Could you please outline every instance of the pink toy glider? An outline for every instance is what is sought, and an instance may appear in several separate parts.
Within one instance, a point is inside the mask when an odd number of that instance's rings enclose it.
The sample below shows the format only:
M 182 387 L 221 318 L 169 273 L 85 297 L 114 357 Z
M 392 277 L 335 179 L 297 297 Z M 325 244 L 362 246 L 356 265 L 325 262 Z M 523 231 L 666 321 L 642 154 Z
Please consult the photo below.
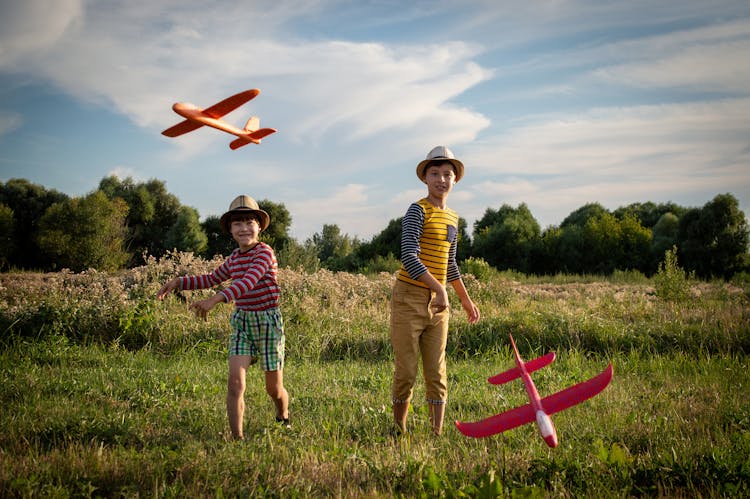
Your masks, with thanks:
M 559 412 L 584 401 L 600 393 L 612 381 L 613 369 L 611 364 L 600 374 L 588 380 L 541 399 L 529 374 L 550 364 L 555 358 L 554 351 L 543 356 L 525 363 L 521 358 L 512 336 L 509 335 L 515 355 L 516 367 L 489 378 L 488 382 L 492 384 L 502 384 L 521 377 L 528 395 L 530 403 L 477 422 L 467 423 L 456 421 L 456 425 L 460 432 L 471 437 L 486 437 L 509 430 L 536 420 L 540 432 L 547 445 L 554 448 L 558 444 L 556 431 L 549 415 Z
M 263 138 L 277 131 L 272 128 L 259 128 L 259 117 L 252 117 L 246 122 L 245 128 L 241 130 L 227 123 L 220 118 L 251 100 L 260 93 L 260 89 L 251 89 L 239 93 L 221 101 L 206 109 L 201 109 L 190 103 L 175 103 L 172 108 L 178 114 L 187 119 L 163 131 L 162 134 L 169 137 L 175 137 L 195 130 L 205 125 L 212 127 L 237 136 L 229 145 L 232 150 L 236 149 L 250 143 L 260 144 Z

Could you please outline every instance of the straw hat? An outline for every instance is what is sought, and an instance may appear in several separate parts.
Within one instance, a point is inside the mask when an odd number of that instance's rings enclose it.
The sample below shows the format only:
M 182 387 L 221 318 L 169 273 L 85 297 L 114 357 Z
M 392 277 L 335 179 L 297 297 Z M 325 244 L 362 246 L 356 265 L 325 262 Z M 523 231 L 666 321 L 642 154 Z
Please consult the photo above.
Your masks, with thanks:
M 426 168 L 432 161 L 446 161 L 452 164 L 456 172 L 456 177 L 455 181 L 458 182 L 463 177 L 464 171 L 464 166 L 462 162 L 456 158 L 450 149 L 445 146 L 436 146 L 428 153 L 426 159 L 419 163 L 416 169 L 416 173 L 420 180 L 424 181 Z
M 262 231 L 266 229 L 270 223 L 270 217 L 267 212 L 260 209 L 256 201 L 251 197 L 247 195 L 239 195 L 231 203 L 227 212 L 222 215 L 220 219 L 220 225 L 225 232 L 230 233 L 230 227 L 229 229 L 231 215 L 235 213 L 253 213 L 257 215 L 259 219 L 260 230 Z

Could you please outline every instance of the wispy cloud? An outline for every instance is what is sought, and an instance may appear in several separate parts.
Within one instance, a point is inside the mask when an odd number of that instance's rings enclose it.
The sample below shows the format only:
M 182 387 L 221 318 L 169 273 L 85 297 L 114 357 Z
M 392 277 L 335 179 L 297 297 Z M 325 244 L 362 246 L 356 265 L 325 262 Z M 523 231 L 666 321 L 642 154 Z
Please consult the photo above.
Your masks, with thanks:
M 708 27 L 681 30 L 665 35 L 653 36 L 614 44 L 601 51 L 602 57 L 616 55 L 615 62 L 610 64 L 600 61 L 600 68 L 593 71 L 594 76 L 611 83 L 661 89 L 686 89 L 714 93 L 728 92 L 744 95 L 750 94 L 750 88 L 745 82 L 750 81 L 750 61 L 746 56 L 750 50 L 750 19 L 740 19 Z
M 274 91 L 258 109 L 273 107 L 275 118 L 291 137 L 306 137 L 312 129 L 320 136 L 332 130 L 344 138 L 362 139 L 385 130 L 424 127 L 424 134 L 445 133 L 451 126 L 455 140 L 469 140 L 490 123 L 480 113 L 449 104 L 451 99 L 492 75 L 473 61 L 480 48 L 459 42 L 437 45 L 389 47 L 381 43 L 359 43 L 333 40 L 311 41 L 287 37 L 281 26 L 303 13 L 286 9 L 241 8 L 236 4 L 221 4 L 212 13 L 189 4 L 173 10 L 170 5 L 137 2 L 137 8 L 129 3 L 88 10 L 77 18 L 76 28 L 61 32 L 37 54 L 20 64 L 27 70 L 42 75 L 82 100 L 109 104 L 142 126 L 165 127 L 172 119 L 167 105 L 176 99 L 205 100 L 205 106 L 237 90 L 272 82 Z M 26 23 L 31 39 L 49 23 L 39 21 Z M 16 52 L 29 54 L 29 47 L 19 38 Z M 41 18 L 37 11 L 24 17 Z
M 295 230 L 307 234 L 312 234 L 321 230 L 320 220 L 339 220 L 338 226 L 343 233 L 353 235 L 362 234 L 362 227 L 382 227 L 383 220 L 381 214 L 373 211 L 367 206 L 371 203 L 367 194 L 368 186 L 360 184 L 349 184 L 334 189 L 330 196 L 322 197 L 301 197 L 290 202 L 287 207 L 297 215 L 293 217 L 293 223 Z
M 654 175 L 658 171 L 671 174 L 699 172 L 731 165 L 747 146 L 750 135 L 750 123 L 747 119 L 750 108 L 750 99 L 730 99 L 711 102 L 593 109 L 579 114 L 554 115 L 535 118 L 535 122 L 515 129 L 490 141 L 472 148 L 469 156 L 474 167 L 488 174 L 593 174 Z
M 26 0 L 22 2 L 4 2 L 0 9 L 0 65 L 0 69 L 7 70 L 12 70 L 15 65 L 23 66 L 24 59 L 35 57 L 52 47 L 59 40 L 80 20 L 84 9 L 81 0 L 61 0 L 53 2 L 42 0 Z
M 17 113 L 0 113 L 0 136 L 10 131 L 17 129 L 21 125 L 23 121 L 22 116 Z

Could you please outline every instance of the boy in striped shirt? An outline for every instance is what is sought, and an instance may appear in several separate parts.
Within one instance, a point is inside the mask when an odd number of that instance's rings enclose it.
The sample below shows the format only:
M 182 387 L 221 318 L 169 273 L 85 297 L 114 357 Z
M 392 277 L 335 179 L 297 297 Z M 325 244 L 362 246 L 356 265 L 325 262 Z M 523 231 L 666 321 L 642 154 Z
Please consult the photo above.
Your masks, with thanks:
M 190 306 L 201 319 L 217 304 L 234 302 L 235 308 L 230 319 L 232 330 L 229 345 L 229 374 L 227 400 L 227 411 L 231 433 L 235 439 L 243 439 L 244 394 L 247 368 L 259 359 L 265 374 L 265 389 L 275 406 L 277 421 L 289 428 L 288 394 L 283 384 L 283 367 L 285 344 L 282 316 L 279 309 L 280 290 L 277 281 L 277 262 L 272 248 L 258 239 L 260 232 L 268 227 L 270 218 L 249 195 L 241 195 L 232 201 L 229 209 L 220 219 L 221 228 L 232 236 L 239 246 L 224 262 L 210 274 L 178 277 L 171 280 L 162 287 L 156 297 L 161 300 L 173 290 L 190 290 L 211 288 L 231 278 L 232 284 L 209 298 L 194 302 Z
M 471 324 L 476 323 L 480 317 L 479 310 L 472 301 L 462 281 L 456 259 L 458 232 L 458 215 L 446 205 L 448 195 L 456 182 L 463 177 L 464 166 L 447 147 L 437 145 L 417 167 L 417 175 L 427 186 L 428 192 L 426 197 L 410 205 L 402 221 L 401 250 L 402 266 L 392 289 L 390 327 L 390 337 L 395 359 L 392 399 L 394 420 L 399 432 L 405 432 L 409 405 L 416 377 L 420 353 L 422 358 L 426 394 L 432 431 L 437 435 L 441 435 L 447 394 L 447 383 L 445 349 L 447 341 L 449 314 L 448 296 L 445 286 L 449 282 L 456 292 Z

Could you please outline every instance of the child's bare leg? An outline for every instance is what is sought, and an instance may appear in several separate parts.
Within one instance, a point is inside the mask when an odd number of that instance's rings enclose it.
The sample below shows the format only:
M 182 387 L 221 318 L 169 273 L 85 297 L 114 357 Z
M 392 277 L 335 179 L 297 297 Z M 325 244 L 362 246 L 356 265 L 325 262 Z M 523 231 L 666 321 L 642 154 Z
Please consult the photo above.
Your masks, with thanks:
M 282 419 L 289 419 L 288 402 L 288 395 L 287 391 L 283 385 L 283 370 L 278 370 L 276 371 L 265 371 L 265 378 L 266 392 L 272 400 L 275 406 L 276 413 L 276 417 Z
M 246 385 L 246 371 L 250 361 L 250 356 L 244 355 L 235 355 L 229 357 L 229 372 L 227 398 L 227 413 L 231 432 L 234 438 L 239 439 L 243 439 L 243 419 L 245 406 L 244 399 L 244 393 Z

